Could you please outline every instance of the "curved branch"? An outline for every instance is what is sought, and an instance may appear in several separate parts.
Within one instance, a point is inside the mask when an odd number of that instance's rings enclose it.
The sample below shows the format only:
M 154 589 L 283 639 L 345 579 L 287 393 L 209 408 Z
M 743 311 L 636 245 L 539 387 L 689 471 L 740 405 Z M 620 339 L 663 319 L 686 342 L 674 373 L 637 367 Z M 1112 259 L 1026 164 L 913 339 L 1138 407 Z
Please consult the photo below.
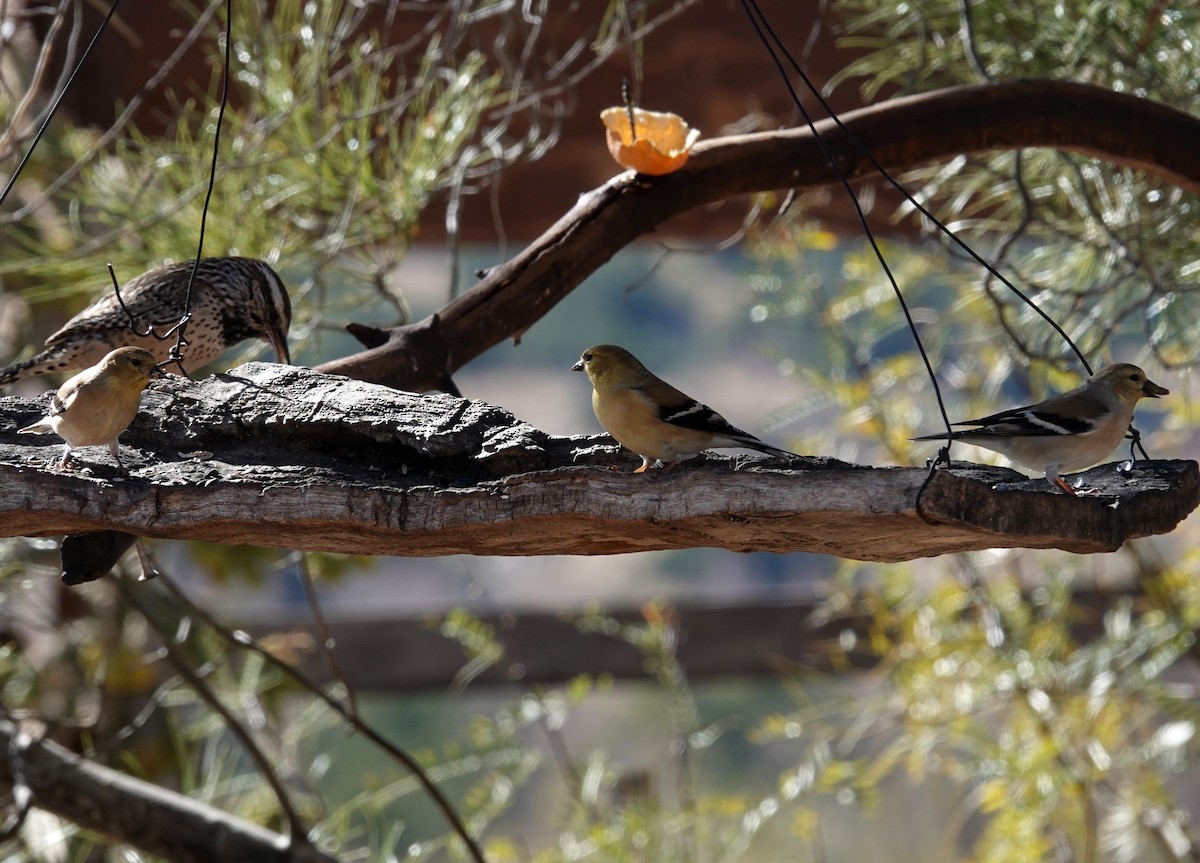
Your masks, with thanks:
M 657 179 L 626 173 L 583 195 L 575 207 L 515 258 L 489 271 L 476 286 L 423 321 L 391 330 L 387 342 L 318 367 L 323 371 L 417 392 L 444 387 L 449 375 L 507 337 L 517 338 L 618 251 L 679 213 L 741 194 L 784 188 L 808 189 L 828 185 L 837 179 L 807 128 L 701 141 L 683 170 Z M 898 99 L 846 114 L 841 118 L 853 141 L 827 120 L 816 125 L 844 175 L 853 180 L 872 176 L 874 171 L 856 141 L 892 174 L 921 164 L 966 153 L 1029 147 L 1049 147 L 1078 152 L 1144 171 L 1190 192 L 1200 192 L 1200 119 L 1158 103 L 1090 85 L 1039 80 L 1020 80 L 947 89 Z
M 21 784 L 32 793 L 32 805 L 58 815 L 99 834 L 177 863 L 204 863 L 215 860 L 252 860 L 267 863 L 335 863 L 335 859 L 303 842 L 296 842 L 202 803 L 87 760 L 50 741 L 36 738 L 6 720 L 0 720 L 0 788 L 7 790 Z

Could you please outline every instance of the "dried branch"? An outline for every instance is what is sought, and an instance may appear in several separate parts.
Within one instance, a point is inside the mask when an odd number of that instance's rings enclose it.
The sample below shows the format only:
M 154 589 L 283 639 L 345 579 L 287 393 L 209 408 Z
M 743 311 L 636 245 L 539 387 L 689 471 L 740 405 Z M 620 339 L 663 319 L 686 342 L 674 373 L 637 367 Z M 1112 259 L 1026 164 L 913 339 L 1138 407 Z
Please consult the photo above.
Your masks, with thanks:
M 319 367 L 323 371 L 419 392 L 441 388 L 453 372 L 508 337 L 516 339 L 623 247 L 682 212 L 741 194 L 784 188 L 809 189 L 828 185 L 837 179 L 807 128 L 708 140 L 698 144 L 689 162 L 677 173 L 657 178 L 623 175 L 582 196 L 576 206 L 514 259 L 485 273 L 479 284 L 422 321 L 392 329 L 386 342 Z M 1021 80 L 948 89 L 894 100 L 847 114 L 841 119 L 855 141 L 826 123 L 817 125 L 843 173 L 852 180 L 873 176 L 873 168 L 856 145 L 857 140 L 891 173 L 960 154 L 1028 147 L 1051 147 L 1085 154 L 1144 171 L 1192 192 L 1200 192 L 1200 154 L 1188 144 L 1200 135 L 1200 119 L 1151 101 L 1089 85 L 1053 81 Z
M 183 656 L 170 635 L 150 611 L 147 604 L 129 585 L 125 579 L 119 579 L 122 598 L 137 610 L 159 637 L 169 662 L 203 702 L 220 717 L 232 736 L 236 739 L 274 793 L 290 832 L 290 841 L 298 845 L 307 843 L 307 831 L 283 781 L 277 774 L 275 767 L 249 731 L 205 681 L 200 672 Z
M 291 842 L 286 838 L 202 803 L 87 760 L 50 741 L 44 740 L 6 720 L 0 720 L 0 787 L 8 791 L 18 782 L 30 790 L 34 806 L 58 815 L 92 831 L 178 863 L 208 863 L 215 860 L 252 860 L 267 863 L 336 863 L 336 859 L 305 843 Z
M 244 649 L 258 655 L 340 715 L 348 725 L 411 773 L 444 817 L 475 863 L 484 863 L 485 859 L 480 843 L 470 834 L 451 802 L 414 757 L 364 720 L 357 711 L 350 697 L 345 704 L 336 698 L 305 672 L 274 655 L 246 632 L 230 630 L 206 609 L 192 601 L 169 576 L 163 575 L 161 580 L 179 605 L 218 634 L 233 647 Z M 335 675 L 348 693 L 352 691 L 348 679 L 336 670 Z M 320 634 L 330 641 L 328 628 L 322 619 L 318 627 Z M 314 614 L 314 622 L 320 618 Z

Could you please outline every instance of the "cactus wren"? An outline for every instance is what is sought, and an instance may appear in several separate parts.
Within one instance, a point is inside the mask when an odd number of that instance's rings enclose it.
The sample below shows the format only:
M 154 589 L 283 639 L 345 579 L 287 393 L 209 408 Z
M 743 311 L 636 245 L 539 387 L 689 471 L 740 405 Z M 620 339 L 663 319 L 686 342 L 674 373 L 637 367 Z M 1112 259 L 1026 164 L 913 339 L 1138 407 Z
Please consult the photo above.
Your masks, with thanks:
M 225 349 L 247 338 L 262 338 L 273 347 L 280 362 L 291 363 L 286 340 L 291 318 L 290 298 L 280 278 L 265 261 L 243 257 L 202 258 L 197 268 L 192 292 L 191 315 L 185 334 L 184 367 L 190 372 L 216 359 Z M 45 341 L 46 348 L 31 359 L 0 369 L 0 386 L 28 377 L 93 365 L 115 348 L 132 345 L 147 349 L 161 362 L 167 358 L 175 339 L 157 340 L 153 335 L 139 336 L 134 331 L 111 290 L 68 322 Z M 139 332 L 151 328 L 161 336 L 182 317 L 192 260 L 153 269 L 131 280 L 120 292 Z

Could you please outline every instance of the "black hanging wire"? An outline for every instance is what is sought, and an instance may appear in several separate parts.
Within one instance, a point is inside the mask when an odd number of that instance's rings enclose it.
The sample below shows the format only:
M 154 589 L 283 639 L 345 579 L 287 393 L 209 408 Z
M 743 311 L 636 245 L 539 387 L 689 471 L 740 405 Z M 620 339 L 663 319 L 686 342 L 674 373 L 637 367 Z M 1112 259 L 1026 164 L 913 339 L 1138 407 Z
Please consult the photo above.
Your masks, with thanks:
M 108 263 L 108 270 L 118 304 L 127 318 L 127 325 L 134 334 L 140 337 L 152 337 L 160 341 L 176 339 L 165 360 L 157 365 L 160 369 L 174 364 L 183 376 L 191 378 L 183 364 L 184 357 L 182 351 L 188 344 L 185 335 L 186 326 L 190 319 L 194 280 L 202 256 L 207 217 L 214 187 L 223 117 L 228 100 L 228 86 L 231 52 L 231 0 L 225 0 L 226 18 L 225 47 L 222 74 L 222 89 L 214 137 L 214 142 L 207 189 L 201 215 L 197 253 L 190 270 L 183 308 L 179 320 L 161 336 L 150 323 L 143 329 L 138 328 L 136 320 L 122 298 L 119 283 L 112 265 Z
M 159 341 L 165 341 L 176 336 L 180 323 L 178 322 L 161 335 L 155 330 L 153 324 L 147 324 L 144 329 L 139 329 L 135 317 L 124 301 L 114 267 L 111 262 L 106 265 L 112 282 L 116 299 L 121 310 L 125 315 L 128 328 L 137 336 L 141 338 L 151 337 Z M 169 364 L 169 360 L 157 365 L 161 367 Z
M 936 377 L 899 288 L 884 260 L 851 186 L 831 155 L 815 126 L 810 114 L 803 106 L 780 59 L 780 53 L 835 125 L 867 160 L 872 167 L 917 210 L 964 252 L 1044 320 L 1067 344 L 1090 376 L 1094 371 L 1081 350 L 1060 325 L 1034 301 L 945 225 L 888 172 L 846 127 L 788 50 L 754 0 L 742 0 L 742 6 L 760 40 L 767 49 L 795 104 L 838 178 L 850 197 L 871 245 L 895 292 L 926 368 L 947 433 L 947 442 L 931 465 L 931 471 L 920 491 L 923 493 L 937 464 L 949 462 L 949 448 L 952 442 L 952 432 Z M 1135 446 L 1147 458 L 1140 433 L 1131 423 L 1126 437 L 1131 440 L 1130 455 L 1133 460 Z M 920 513 L 920 492 L 916 506 Z
M 189 275 L 182 314 L 174 328 L 177 342 L 172 346 L 169 356 L 161 365 L 176 365 L 182 374 L 188 375 L 182 363 L 183 359 L 182 349 L 188 344 L 185 335 L 187 324 L 191 317 L 191 307 L 195 277 L 202 258 L 207 218 L 215 183 L 224 113 L 228 102 L 229 75 L 231 64 L 232 26 L 232 15 L 231 0 L 226 0 L 225 5 L 226 20 L 221 95 L 215 127 L 214 138 L 208 185 L 201 214 L 197 250 Z
M 98 26 L 93 36 L 85 48 L 71 73 L 54 99 L 41 124 L 24 155 L 0 194 L 0 206 L 4 203 L 39 143 L 81 68 L 120 4 L 121 0 L 114 0 L 107 13 Z
M 1023 292 L 935 216 L 880 164 L 863 144 L 844 124 L 787 49 L 757 5 L 757 0 L 742 0 L 743 5 L 781 74 L 784 78 L 792 98 L 803 113 L 815 136 L 820 139 L 788 78 L 776 53 L 776 49 L 787 59 L 788 63 L 831 120 L 883 179 L 897 191 L 922 215 L 964 252 L 1034 311 L 1059 334 L 1079 360 L 1089 375 L 1093 373 L 1092 367 L 1080 349 L 1060 325 L 1033 300 Z M 849 186 L 835 164 L 834 169 L 849 191 Z M 776 47 L 769 45 L 764 38 L 764 30 Z M 828 157 L 828 152 L 822 143 L 822 149 Z M 754 17 L 761 21 L 761 27 Z
M 742 5 L 759 38 L 767 49 L 791 96 L 823 154 L 849 197 L 871 247 L 896 296 L 927 372 L 947 434 L 947 444 L 930 463 L 929 472 L 917 495 L 915 507 L 919 516 L 925 519 L 922 509 L 922 497 L 939 463 L 949 463 L 949 450 L 952 439 L 951 425 L 937 379 L 907 303 L 870 227 L 861 205 L 849 181 L 833 157 L 821 135 L 817 132 L 813 119 L 802 103 L 773 47 L 764 34 L 764 27 L 794 67 L 799 68 L 769 26 L 754 0 L 742 0 Z M 813 89 L 810 80 L 800 71 L 801 78 L 809 88 Z M 834 116 L 822 99 L 822 106 Z

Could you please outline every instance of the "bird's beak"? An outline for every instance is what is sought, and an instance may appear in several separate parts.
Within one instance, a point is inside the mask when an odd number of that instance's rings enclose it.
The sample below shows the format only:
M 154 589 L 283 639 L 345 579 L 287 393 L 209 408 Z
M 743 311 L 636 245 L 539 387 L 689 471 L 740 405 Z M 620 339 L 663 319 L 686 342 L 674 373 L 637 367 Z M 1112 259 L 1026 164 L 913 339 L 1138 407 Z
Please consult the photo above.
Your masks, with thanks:
M 576 371 L 583 371 L 584 367 L 584 363 L 582 358 L 571 367 L 571 370 Z
M 1144 396 L 1157 398 L 1169 394 L 1169 390 L 1158 385 L 1147 379 L 1142 386 L 1142 392 Z
M 282 364 L 291 365 L 290 354 L 286 339 L 286 334 L 278 332 L 277 330 L 272 329 L 267 332 L 268 340 L 277 355 L 277 361 Z

